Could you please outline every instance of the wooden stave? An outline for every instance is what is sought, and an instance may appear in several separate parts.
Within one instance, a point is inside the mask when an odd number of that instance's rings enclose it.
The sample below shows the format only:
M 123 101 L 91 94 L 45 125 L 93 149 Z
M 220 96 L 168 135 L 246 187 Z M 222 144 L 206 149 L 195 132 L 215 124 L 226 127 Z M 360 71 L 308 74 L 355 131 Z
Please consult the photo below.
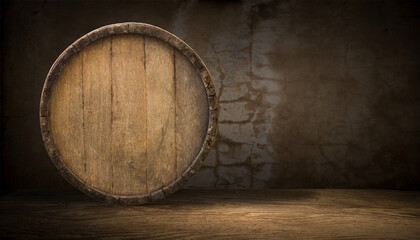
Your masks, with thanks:
M 117 203 L 127 205 L 138 205 L 162 199 L 176 191 L 190 179 L 201 166 L 203 162 L 214 145 L 217 132 L 219 108 L 215 88 L 209 72 L 203 61 L 193 49 L 183 41 L 171 33 L 163 29 L 146 23 L 127 22 L 108 25 L 102 27 L 94 30 L 86 34 L 77 40 L 64 50 L 56 60 L 50 69 L 45 80 L 41 96 L 39 113 L 41 133 L 45 148 L 54 165 L 63 177 L 75 187 L 89 196 L 110 203 Z M 49 124 L 49 102 L 54 84 L 58 77 L 62 69 L 72 56 L 80 51 L 89 44 L 105 37 L 121 34 L 140 34 L 156 38 L 170 45 L 181 52 L 191 63 L 193 67 L 197 70 L 205 88 L 207 96 L 207 101 L 209 108 L 208 126 L 205 139 L 199 152 L 194 160 L 181 176 L 177 178 L 167 185 L 159 189 L 147 194 L 135 195 L 118 195 L 102 192 L 88 185 L 71 171 L 61 160 L 52 139 Z

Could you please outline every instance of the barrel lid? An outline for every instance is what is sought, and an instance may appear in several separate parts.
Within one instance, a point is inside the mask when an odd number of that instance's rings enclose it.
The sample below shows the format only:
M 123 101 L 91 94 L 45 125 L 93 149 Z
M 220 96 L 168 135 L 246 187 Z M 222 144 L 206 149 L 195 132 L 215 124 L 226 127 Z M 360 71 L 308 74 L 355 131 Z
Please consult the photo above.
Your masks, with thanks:
M 171 33 L 158 27 L 149 24 L 132 22 L 114 24 L 105 26 L 92 31 L 78 39 L 72 44 L 59 56 L 50 69 L 46 78 L 42 92 L 40 104 L 40 118 L 41 132 L 45 147 L 54 165 L 64 177 L 68 181 L 75 187 L 90 196 L 99 199 L 114 203 L 129 204 L 141 204 L 161 199 L 176 191 L 181 186 L 198 170 L 209 152 L 214 145 L 217 132 L 218 114 L 218 103 L 215 88 L 209 72 L 203 61 L 192 48 L 183 41 Z M 138 195 L 128 195 L 130 196 L 112 194 L 96 189 L 74 174 L 65 163 L 61 160 L 51 134 L 49 105 L 54 85 L 57 80 L 59 75 L 66 63 L 75 55 L 90 44 L 106 37 L 120 34 L 139 34 L 156 38 L 172 46 L 184 55 L 196 70 L 203 83 L 207 97 L 208 109 L 208 126 L 204 141 L 198 154 L 189 167 L 182 174 L 167 185 L 152 192 Z

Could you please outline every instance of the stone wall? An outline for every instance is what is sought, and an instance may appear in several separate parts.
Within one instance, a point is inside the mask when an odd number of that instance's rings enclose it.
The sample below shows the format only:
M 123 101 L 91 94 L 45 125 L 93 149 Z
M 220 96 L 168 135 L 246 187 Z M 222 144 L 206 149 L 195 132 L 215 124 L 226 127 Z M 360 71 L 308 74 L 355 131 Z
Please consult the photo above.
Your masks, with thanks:
M 128 21 L 146 22 L 166 29 L 183 39 L 201 56 L 211 72 L 220 101 L 220 124 L 217 145 L 211 152 L 203 167 L 186 186 L 190 188 L 371 188 L 420 188 L 420 89 L 419 71 L 420 57 L 420 4 L 416 2 L 392 1 L 159 1 L 131 1 L 15 2 L 5 3 L 4 47 L 5 57 L 3 80 L 3 151 L 6 181 L 12 188 L 43 187 L 59 188 L 68 186 L 56 172 L 43 149 L 37 118 L 39 98 L 45 76 L 56 57 L 72 42 L 89 31 L 106 24 Z

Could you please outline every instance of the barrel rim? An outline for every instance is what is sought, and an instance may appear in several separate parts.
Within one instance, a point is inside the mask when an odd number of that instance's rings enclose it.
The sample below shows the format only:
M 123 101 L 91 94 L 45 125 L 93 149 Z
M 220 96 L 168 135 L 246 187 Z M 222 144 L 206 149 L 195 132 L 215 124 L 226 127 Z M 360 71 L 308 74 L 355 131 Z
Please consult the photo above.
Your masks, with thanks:
M 40 127 L 44 145 L 54 165 L 65 179 L 75 187 L 89 196 L 98 199 L 111 203 L 118 203 L 128 205 L 136 205 L 151 202 L 162 199 L 176 191 L 191 178 L 200 167 L 211 149 L 214 145 L 217 132 L 219 107 L 215 89 L 211 76 L 205 64 L 195 51 L 187 44 L 182 40 L 173 34 L 156 26 L 144 23 L 132 22 L 126 22 L 103 26 L 86 34 L 67 47 L 56 60 L 50 69 L 45 80 L 41 96 L 39 113 L 40 117 Z M 62 162 L 56 149 L 51 135 L 49 123 L 49 102 L 54 84 L 58 77 L 60 72 L 65 64 L 69 61 L 72 56 L 80 51 L 89 44 L 102 38 L 121 34 L 140 34 L 154 37 L 165 42 L 179 50 L 191 63 L 198 72 L 206 90 L 207 98 L 209 109 L 209 115 L 207 132 L 201 148 L 198 154 L 188 169 L 186 169 L 182 175 L 167 185 L 150 193 L 135 195 L 116 195 L 103 192 L 94 188 L 78 177 Z

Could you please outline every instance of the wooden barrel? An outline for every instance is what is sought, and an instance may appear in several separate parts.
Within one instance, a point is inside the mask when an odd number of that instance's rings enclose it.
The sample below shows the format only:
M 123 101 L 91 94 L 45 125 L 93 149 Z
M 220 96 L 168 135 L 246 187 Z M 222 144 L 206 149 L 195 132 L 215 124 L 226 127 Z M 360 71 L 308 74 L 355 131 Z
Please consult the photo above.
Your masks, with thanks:
M 126 204 L 140 204 L 163 198 L 174 192 L 192 176 L 198 169 L 214 143 L 217 125 L 217 100 L 213 83 L 206 67 L 198 55 L 184 42 L 169 32 L 151 25 L 140 23 L 123 23 L 105 26 L 89 33 L 77 40 L 60 55 L 51 68 L 46 78 L 41 98 L 40 109 L 41 130 L 45 146 L 55 166 L 66 179 L 77 188 L 90 196 L 110 202 L 116 202 Z

